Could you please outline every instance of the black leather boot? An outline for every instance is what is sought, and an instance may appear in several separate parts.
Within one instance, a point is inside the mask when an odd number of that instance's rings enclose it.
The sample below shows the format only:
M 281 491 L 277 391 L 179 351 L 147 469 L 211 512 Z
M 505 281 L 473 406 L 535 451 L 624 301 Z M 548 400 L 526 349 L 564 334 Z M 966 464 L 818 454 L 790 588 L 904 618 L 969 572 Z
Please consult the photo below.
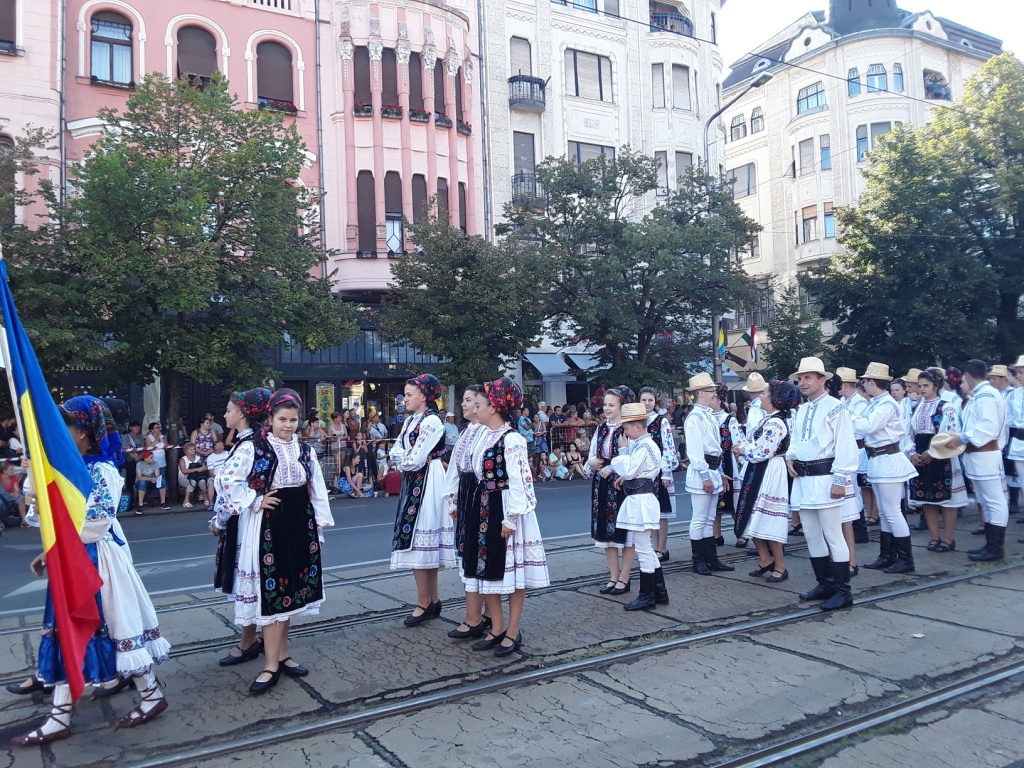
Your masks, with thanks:
M 659 567 L 654 574 L 654 592 L 656 605 L 665 605 L 669 604 L 669 597 L 664 577 L 663 569 Z
M 799 595 L 800 600 L 807 601 L 825 600 L 833 596 L 836 591 L 835 582 L 832 575 L 832 564 L 830 558 L 826 557 L 811 557 L 811 562 L 817 581 L 817 586 L 810 591 Z
M 708 567 L 705 561 L 705 557 L 704 540 L 691 540 L 691 544 L 693 565 L 693 572 L 699 575 L 712 575 L 712 571 Z
M 833 566 L 833 577 L 835 592 L 833 596 L 821 603 L 819 607 L 823 611 L 829 611 L 851 607 L 853 605 L 852 592 L 850 585 L 850 573 L 849 562 L 835 562 Z
M 1009 504 L 1009 515 L 1017 515 L 1020 511 L 1019 509 L 1020 487 L 1010 487 L 1009 490 L 1010 495 Z
M 854 541 L 859 544 L 864 543 L 870 543 L 869 534 L 863 509 L 861 510 L 859 519 L 852 522 L 852 526 L 854 537 Z
M 894 538 L 891 532 L 888 533 L 884 531 L 880 533 L 880 549 L 878 558 L 873 563 L 867 564 L 861 567 L 868 569 L 876 569 L 880 570 L 892 566 L 896 561 L 896 556 L 894 546 Z
M 914 573 L 915 569 L 910 536 L 903 537 L 894 537 L 894 548 L 896 556 L 896 561 L 890 566 L 882 571 L 887 574 L 891 574 Z
M 704 539 L 705 549 L 705 561 L 711 571 L 726 572 L 735 571 L 735 567 L 721 562 L 718 557 L 716 539 L 712 538 Z
M 986 539 L 986 545 L 980 552 L 969 554 L 969 559 L 973 561 L 982 562 L 996 561 L 1003 560 L 1005 556 L 1004 547 L 1006 527 L 997 526 L 991 523 L 987 523 L 985 531 Z
M 623 606 L 625 611 L 650 610 L 654 608 L 656 603 L 655 592 L 655 573 L 650 573 L 640 572 L 640 584 L 638 596 L 631 602 Z

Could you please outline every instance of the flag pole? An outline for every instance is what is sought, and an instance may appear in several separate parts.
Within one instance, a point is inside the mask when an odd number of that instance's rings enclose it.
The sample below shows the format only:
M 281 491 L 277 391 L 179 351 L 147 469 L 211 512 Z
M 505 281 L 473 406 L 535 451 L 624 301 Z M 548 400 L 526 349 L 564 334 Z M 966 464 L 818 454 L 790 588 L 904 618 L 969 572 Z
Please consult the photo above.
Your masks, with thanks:
M 5 370 L 12 404 L 12 408 L 26 456 L 28 456 L 28 443 L 24 428 L 10 361 L 11 357 L 8 336 L 8 329 L 4 327 L 4 331 L 0 336 L 0 360 Z M 34 490 L 35 486 L 30 461 L 26 467 L 23 462 L 22 466 L 26 471 L 27 480 L 30 488 Z M 3 244 L 0 240 L 0 262 L 5 261 L 3 251 Z

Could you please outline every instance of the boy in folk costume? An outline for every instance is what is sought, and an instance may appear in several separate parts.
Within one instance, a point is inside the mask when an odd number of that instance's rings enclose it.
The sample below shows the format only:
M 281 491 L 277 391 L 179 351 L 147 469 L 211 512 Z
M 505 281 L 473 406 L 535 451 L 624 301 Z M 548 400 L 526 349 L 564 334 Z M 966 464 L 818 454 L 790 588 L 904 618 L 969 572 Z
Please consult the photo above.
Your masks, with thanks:
M 1014 463 L 1019 484 L 1024 488 L 1024 355 L 1020 355 L 1014 365 L 1010 366 L 1010 370 L 1018 384 L 1007 401 L 1007 419 L 1009 427 L 1008 454 L 1008 459 Z M 1024 539 L 1018 540 L 1024 544 Z
M 636 555 L 640 565 L 640 587 L 638 597 L 623 608 L 628 611 L 650 610 L 657 604 L 668 604 L 669 600 L 662 569 L 651 543 L 652 532 L 658 530 L 661 511 L 656 486 L 662 473 L 662 454 L 648 430 L 646 407 L 642 404 L 627 404 L 622 407 L 621 422 L 624 434 L 619 439 L 619 453 L 611 461 L 611 466 L 622 482 L 624 498 L 617 517 L 617 527 L 632 531 Z

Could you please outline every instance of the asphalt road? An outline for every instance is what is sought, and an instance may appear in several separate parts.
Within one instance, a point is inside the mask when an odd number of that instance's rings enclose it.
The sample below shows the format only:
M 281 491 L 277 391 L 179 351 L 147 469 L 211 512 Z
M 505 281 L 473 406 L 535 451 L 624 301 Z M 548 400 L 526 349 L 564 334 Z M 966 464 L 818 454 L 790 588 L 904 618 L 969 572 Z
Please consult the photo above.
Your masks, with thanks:
M 192 510 L 166 514 L 122 515 L 121 520 L 138 571 L 152 596 L 194 591 L 212 590 L 212 574 L 216 540 L 206 529 L 211 514 L 205 510 Z M 326 569 L 336 573 L 354 565 L 386 564 L 390 559 L 391 541 L 397 499 L 392 497 L 360 500 L 345 499 L 331 502 L 336 526 L 327 531 L 324 559 Z M 38 530 L 15 528 L 6 529 L 0 537 L 0 593 L 0 616 L 40 610 L 47 581 L 31 574 L 27 566 L 41 550 Z M 539 523 L 546 542 L 588 535 L 590 528 L 590 483 L 582 481 L 537 484 Z M 676 496 L 679 515 L 672 528 L 684 525 L 690 518 L 689 497 L 684 491 Z

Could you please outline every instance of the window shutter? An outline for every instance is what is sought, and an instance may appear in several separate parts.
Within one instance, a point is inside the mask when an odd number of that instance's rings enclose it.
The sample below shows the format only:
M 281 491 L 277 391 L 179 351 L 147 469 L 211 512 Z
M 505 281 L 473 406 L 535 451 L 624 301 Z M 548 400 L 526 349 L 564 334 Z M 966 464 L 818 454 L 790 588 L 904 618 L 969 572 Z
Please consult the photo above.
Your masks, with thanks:
M 595 55 L 576 51 L 576 69 L 578 85 L 578 96 L 594 100 L 601 100 L 601 84 L 599 76 L 599 57 Z
M 386 173 L 384 183 L 385 205 L 385 210 L 387 215 L 401 215 L 403 211 L 403 199 L 401 178 L 398 172 L 392 171 Z
M 382 52 L 381 70 L 382 86 L 382 105 L 399 105 L 398 86 L 398 69 L 395 49 L 385 48 Z
M 564 74 L 566 86 L 566 94 L 572 96 L 578 95 L 578 91 L 576 83 L 576 76 L 575 51 L 572 49 L 566 49 L 564 55 Z
M 419 223 L 426 219 L 427 188 L 425 175 L 419 174 L 415 174 L 412 179 L 412 192 L 413 214 L 414 222 Z
M 411 109 L 424 109 L 423 90 L 423 71 L 421 58 L 419 53 L 410 53 L 410 58 L 408 67 L 409 87 L 409 105 Z
M 179 75 L 186 74 L 192 74 L 204 77 L 209 77 L 218 70 L 216 44 L 214 36 L 204 29 L 192 26 L 186 26 L 178 30 L 178 44 L 177 58 Z
M 690 72 L 688 67 L 679 65 L 672 65 L 673 95 L 673 107 L 677 109 L 683 109 L 687 110 L 691 109 L 690 86 Z
M 374 178 L 371 171 L 359 171 L 357 178 L 358 235 L 358 249 L 364 253 L 375 252 L 377 247 L 376 242 L 376 222 L 375 191 Z
M 281 44 L 269 41 L 259 43 L 257 47 L 257 95 L 261 98 L 266 98 L 290 102 L 294 102 L 293 89 L 292 60 L 291 52 Z
M 814 152 L 814 142 L 812 138 L 799 142 L 799 149 L 800 171 L 801 176 L 815 171 Z
M 664 70 L 664 65 L 660 63 L 656 64 L 652 64 L 652 86 L 653 102 L 652 106 L 657 109 L 665 107 L 665 93 Z
M 515 37 L 510 38 L 510 51 L 511 75 L 532 75 L 532 68 L 531 45 L 529 41 L 523 38 Z
M 370 78 L 370 62 L 368 49 L 364 46 L 355 47 L 353 59 L 354 93 L 354 102 L 369 105 L 372 100 Z

